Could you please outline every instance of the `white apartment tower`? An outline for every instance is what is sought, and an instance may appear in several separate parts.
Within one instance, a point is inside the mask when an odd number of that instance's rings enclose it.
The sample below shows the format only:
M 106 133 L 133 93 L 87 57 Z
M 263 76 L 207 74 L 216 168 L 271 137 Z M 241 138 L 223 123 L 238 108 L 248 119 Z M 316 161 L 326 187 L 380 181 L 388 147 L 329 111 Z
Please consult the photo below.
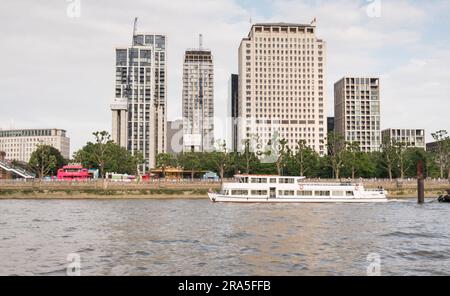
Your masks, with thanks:
M 326 43 L 316 37 L 316 27 L 314 21 L 311 25 L 283 23 L 265 23 L 253 25 L 247 37 L 242 40 L 239 49 L 239 100 L 238 113 L 239 119 L 237 141 L 239 146 L 238 150 L 242 149 L 243 140 L 255 138 L 261 141 L 263 145 L 273 141 L 275 135 L 286 140 L 289 147 L 294 149 L 300 139 L 305 140 L 307 144 L 321 155 L 326 153 L 325 141 L 327 132 L 326 103 Z
M 380 83 L 379 78 L 369 77 L 345 77 L 335 83 L 334 88 L 335 132 L 343 136 L 346 142 L 358 142 L 362 152 L 372 152 L 380 150 L 381 143 L 380 120 Z
M 116 48 L 116 68 L 115 99 L 111 106 L 113 117 L 112 132 L 113 140 L 133 153 L 141 152 L 146 160 L 144 170 L 155 167 L 155 155 L 166 152 L 166 107 L 167 93 L 166 36 L 162 35 L 136 33 L 133 39 L 133 46 L 129 48 Z
M 214 147 L 214 72 L 212 55 L 210 50 L 206 50 L 202 48 L 201 35 L 200 37 L 200 45 L 199 49 L 190 49 L 186 51 L 184 56 L 183 71 L 182 111 L 183 115 L 183 152 L 205 152 L 212 151 Z

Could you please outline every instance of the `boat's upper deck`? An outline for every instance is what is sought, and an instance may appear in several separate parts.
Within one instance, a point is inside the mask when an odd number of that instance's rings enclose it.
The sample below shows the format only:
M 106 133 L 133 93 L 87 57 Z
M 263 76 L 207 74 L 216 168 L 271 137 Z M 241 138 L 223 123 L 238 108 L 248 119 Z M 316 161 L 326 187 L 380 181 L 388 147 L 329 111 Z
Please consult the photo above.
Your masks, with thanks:
M 304 177 L 288 177 L 272 175 L 235 175 L 235 178 L 237 183 L 257 184 L 296 184 L 300 182 L 302 180 L 306 178 Z
M 235 175 L 235 183 L 224 183 L 224 188 L 263 188 L 267 187 L 288 188 L 296 188 L 300 186 L 304 188 L 317 187 L 344 188 L 350 189 L 356 186 L 363 188 L 362 184 L 357 184 L 337 182 L 333 183 L 319 182 L 313 182 L 307 181 L 305 177 L 294 177 L 271 175 Z

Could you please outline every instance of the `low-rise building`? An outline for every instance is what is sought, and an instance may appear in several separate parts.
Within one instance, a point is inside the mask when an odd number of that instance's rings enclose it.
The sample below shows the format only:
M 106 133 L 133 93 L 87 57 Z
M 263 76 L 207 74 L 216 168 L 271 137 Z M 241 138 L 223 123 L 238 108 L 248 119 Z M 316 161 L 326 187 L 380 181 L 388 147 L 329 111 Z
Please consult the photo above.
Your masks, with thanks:
M 425 149 L 426 148 L 425 135 L 425 129 L 401 129 L 389 128 L 391 129 L 386 129 L 382 131 L 382 140 L 388 139 L 392 143 L 396 142 L 399 143 L 405 143 L 409 147 L 413 147 Z
M 49 145 L 59 150 L 64 158 L 69 159 L 70 157 L 70 140 L 66 135 L 66 131 L 61 129 L 19 129 L 15 130 L 0 130 L 0 151 L 4 151 L 6 154 L 6 159 L 24 162 L 29 162 L 32 154 L 36 149 L 38 145 Z
M 439 142 L 435 141 L 436 142 L 431 142 L 426 144 L 426 151 L 429 152 L 437 153 L 439 149 Z

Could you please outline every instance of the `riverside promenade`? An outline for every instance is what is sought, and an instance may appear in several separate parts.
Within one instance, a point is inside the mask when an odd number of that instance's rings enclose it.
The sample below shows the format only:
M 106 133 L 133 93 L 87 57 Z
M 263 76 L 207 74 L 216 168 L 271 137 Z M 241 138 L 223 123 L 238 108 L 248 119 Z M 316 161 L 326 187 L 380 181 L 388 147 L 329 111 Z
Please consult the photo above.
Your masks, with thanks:
M 121 182 L 105 180 L 79 181 L 58 181 L 54 180 L 47 181 L 35 179 L 33 180 L 0 180 L 0 199 L 16 198 L 33 199 L 72 198 L 96 198 L 101 199 L 109 198 L 113 199 L 122 198 L 152 198 L 171 199 L 175 198 L 196 199 L 207 198 L 207 193 L 209 189 L 218 190 L 222 182 L 218 181 L 192 180 L 188 179 L 182 180 L 166 180 L 162 179 L 143 182 Z M 417 195 L 417 183 L 416 179 L 399 180 L 371 179 L 361 179 L 355 180 L 345 179 L 341 179 L 340 182 L 363 183 L 366 188 L 373 189 L 381 187 L 387 190 L 390 198 L 413 197 Z M 450 184 L 449 180 L 430 179 L 425 181 L 425 191 L 426 197 L 435 198 L 450 188 Z M 305 182 L 313 182 L 324 183 L 337 182 L 333 179 L 306 179 Z M 231 181 L 231 179 L 225 179 L 224 182 Z

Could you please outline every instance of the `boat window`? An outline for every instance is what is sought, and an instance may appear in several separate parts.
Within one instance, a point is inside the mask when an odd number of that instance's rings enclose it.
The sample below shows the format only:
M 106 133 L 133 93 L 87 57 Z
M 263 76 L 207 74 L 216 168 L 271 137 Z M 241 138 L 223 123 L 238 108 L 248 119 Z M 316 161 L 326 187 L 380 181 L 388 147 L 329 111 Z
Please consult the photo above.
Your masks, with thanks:
M 313 191 L 297 191 L 297 195 L 300 196 L 313 196 Z
M 317 196 L 330 196 L 330 191 L 316 191 L 315 194 Z
M 280 178 L 279 181 L 279 183 L 284 184 L 291 184 L 295 183 L 295 179 L 293 178 Z
M 267 183 L 267 178 L 251 178 L 251 183 Z
M 334 196 L 344 196 L 344 191 L 333 191 L 332 194 Z
M 346 196 L 354 196 L 354 192 L 352 191 L 347 191 L 346 194 Z
M 275 184 L 277 183 L 277 179 L 275 178 L 270 178 L 270 181 L 268 182 Z
M 260 196 L 267 196 L 267 190 L 251 190 L 251 195 Z
M 232 190 L 231 193 L 231 195 L 235 196 L 236 195 L 248 195 L 248 190 Z
M 281 190 L 280 192 L 281 194 L 279 195 L 286 196 L 293 196 L 295 195 L 295 191 L 293 190 Z

